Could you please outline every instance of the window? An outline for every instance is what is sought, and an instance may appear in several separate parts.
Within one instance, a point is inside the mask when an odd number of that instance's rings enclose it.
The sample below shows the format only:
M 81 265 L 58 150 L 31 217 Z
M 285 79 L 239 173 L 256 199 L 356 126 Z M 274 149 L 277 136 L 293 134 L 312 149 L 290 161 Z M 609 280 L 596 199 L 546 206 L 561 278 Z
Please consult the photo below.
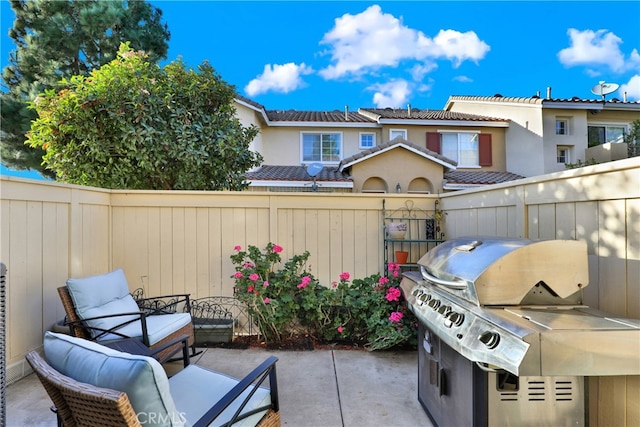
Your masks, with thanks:
M 441 141 L 442 145 L 442 152 L 441 154 L 450 159 L 457 161 L 459 167 L 479 166 L 479 152 L 478 133 L 464 133 L 442 133 L 442 137 Z
M 375 146 L 375 133 L 365 133 L 361 132 L 360 135 L 360 148 L 365 149 L 371 148 Z
M 556 122 L 556 135 L 567 135 L 569 134 L 568 127 L 568 121 L 565 119 L 557 119 Z
M 615 143 L 624 142 L 624 138 L 626 131 L 626 126 L 622 125 L 588 125 L 588 146 L 591 147 L 607 143 Z
M 338 162 L 341 160 L 342 138 L 342 133 L 302 133 L 302 162 Z
M 558 146 L 557 149 L 557 163 L 568 164 L 571 162 L 570 153 L 570 148 L 565 146 Z
M 389 134 L 389 140 L 391 141 L 399 137 L 402 139 L 407 140 L 407 130 L 405 129 L 390 129 Z

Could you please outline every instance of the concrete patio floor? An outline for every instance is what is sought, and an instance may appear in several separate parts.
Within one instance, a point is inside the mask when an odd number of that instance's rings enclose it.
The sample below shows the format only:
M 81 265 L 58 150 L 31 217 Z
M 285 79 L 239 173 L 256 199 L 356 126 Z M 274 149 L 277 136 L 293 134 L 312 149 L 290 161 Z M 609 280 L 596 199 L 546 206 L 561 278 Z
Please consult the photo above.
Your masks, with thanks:
M 431 423 L 417 400 L 417 352 L 404 351 L 370 352 L 355 350 L 271 351 L 256 349 L 238 350 L 211 348 L 192 358 L 193 363 L 240 378 L 270 355 L 278 356 L 277 371 L 282 426 L 303 427 L 381 427 L 385 426 L 404 427 L 432 427 Z M 29 376 L 7 387 L 7 426 L 56 426 L 56 419 L 49 409 L 52 404 L 35 375 Z M 165 365 L 168 372 L 182 367 L 176 363 Z

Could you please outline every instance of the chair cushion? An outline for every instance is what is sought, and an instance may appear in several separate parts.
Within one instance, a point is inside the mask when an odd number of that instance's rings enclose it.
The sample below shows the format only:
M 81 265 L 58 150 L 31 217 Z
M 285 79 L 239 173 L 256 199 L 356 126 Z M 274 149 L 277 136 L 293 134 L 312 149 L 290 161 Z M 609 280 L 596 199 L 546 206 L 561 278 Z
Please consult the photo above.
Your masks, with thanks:
M 238 379 L 216 372 L 194 365 L 190 365 L 169 379 L 169 384 L 176 408 L 185 418 L 188 425 L 192 425 L 210 409 L 228 392 L 239 383 Z M 269 389 L 265 387 L 260 387 L 246 405 L 242 412 L 247 412 L 271 403 L 271 397 Z M 222 425 L 231 418 L 250 391 L 246 389 L 242 395 L 229 406 L 222 413 L 211 425 L 216 426 Z M 255 426 L 268 411 L 264 410 L 237 422 L 232 426 Z
M 188 324 L 192 321 L 190 313 L 173 313 L 171 314 L 154 315 L 146 317 L 147 327 L 147 332 L 149 340 L 149 345 L 151 346 Z M 118 332 L 130 337 L 137 337 L 142 339 L 141 321 L 137 321 L 119 328 Z M 98 342 L 104 342 L 116 339 L 122 339 L 118 336 L 113 334 L 108 334 L 98 338 Z
M 59 372 L 78 381 L 101 387 L 125 392 L 142 425 L 172 426 L 184 426 L 183 414 L 178 413 L 171 395 L 167 376 L 161 365 L 153 358 L 120 352 L 90 341 L 47 331 L 44 340 L 44 351 L 47 362 Z
M 126 278 L 122 269 L 118 269 L 108 273 L 84 278 L 68 279 L 66 283 L 71 297 L 74 303 L 79 318 L 85 319 L 122 313 L 134 313 L 140 311 L 134 299 L 130 294 Z M 91 320 L 87 321 L 88 325 L 95 328 L 110 329 L 122 323 L 140 317 L 136 315 L 131 315 Z M 91 332 L 94 337 L 101 332 L 93 330 Z

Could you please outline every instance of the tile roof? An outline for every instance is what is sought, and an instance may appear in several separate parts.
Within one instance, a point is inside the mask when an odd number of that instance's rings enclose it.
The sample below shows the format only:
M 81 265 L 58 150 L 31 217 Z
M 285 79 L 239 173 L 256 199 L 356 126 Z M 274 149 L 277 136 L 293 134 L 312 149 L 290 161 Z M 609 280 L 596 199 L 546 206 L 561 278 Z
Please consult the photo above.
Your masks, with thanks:
M 395 146 L 399 146 L 403 145 L 425 155 L 438 160 L 442 163 L 448 164 L 451 167 L 456 167 L 457 162 L 428 149 L 422 146 L 400 138 L 393 139 L 394 140 L 378 144 L 374 147 L 362 151 L 344 159 L 340 163 L 338 169 L 342 170 L 349 165 L 355 162 L 387 150 Z
M 444 178 L 450 186 L 451 184 L 462 185 L 487 185 L 501 183 L 525 178 L 525 177 L 514 173 L 495 171 L 475 171 L 454 170 L 445 173 Z
M 452 101 L 484 101 L 510 103 L 535 104 L 542 104 L 546 102 L 551 103 L 560 103 L 575 104 L 582 103 L 603 105 L 627 105 L 631 106 L 640 105 L 640 101 L 622 101 L 617 98 L 605 99 L 603 103 L 603 99 L 583 99 L 576 96 L 569 99 L 561 98 L 544 98 L 539 96 L 525 97 L 505 97 L 501 95 L 487 96 L 458 96 L 454 95 L 449 97 L 447 104 Z
M 348 122 L 375 123 L 375 121 L 367 117 L 356 112 L 346 112 L 337 110 L 329 111 L 308 111 L 286 110 L 267 110 L 266 114 L 269 120 L 273 122 L 280 121 L 303 122 L 335 122 L 344 123 Z M 345 113 L 348 117 L 348 120 L 345 116 Z
M 246 97 L 236 94 L 236 99 L 240 100 L 259 109 L 264 110 L 264 106 Z
M 261 181 L 313 181 L 313 178 L 306 172 L 306 166 L 287 166 L 263 165 L 258 169 L 245 174 L 246 180 Z M 316 177 L 316 181 L 333 182 L 352 182 L 349 176 L 340 172 L 337 167 L 325 166 Z
M 369 114 L 377 116 L 381 119 L 425 120 L 450 120 L 454 121 L 458 120 L 469 121 L 504 121 L 508 123 L 509 119 L 489 117 L 473 114 L 454 112 L 443 110 L 419 109 L 415 108 L 405 109 L 400 109 L 386 108 L 382 109 L 376 108 L 362 108 L 358 110 L 364 114 Z

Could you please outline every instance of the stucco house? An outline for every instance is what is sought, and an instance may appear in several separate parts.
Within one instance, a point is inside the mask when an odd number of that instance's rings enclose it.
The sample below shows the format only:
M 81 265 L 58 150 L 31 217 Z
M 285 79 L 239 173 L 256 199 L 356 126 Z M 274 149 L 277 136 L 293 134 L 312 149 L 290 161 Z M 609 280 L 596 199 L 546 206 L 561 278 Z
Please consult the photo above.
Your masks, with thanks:
M 242 97 L 236 99 L 237 116 L 245 126 L 253 124 L 261 130 L 252 144 L 252 149 L 262 154 L 264 160 L 261 166 L 247 173 L 250 189 L 264 191 L 385 192 L 416 193 L 438 193 L 510 181 L 565 169 L 565 164 L 585 161 L 585 150 L 591 145 L 602 147 L 602 143 L 620 141 L 632 122 L 640 119 L 640 102 L 550 99 L 550 90 L 547 97 L 518 98 L 451 96 L 442 110 L 419 109 L 409 106 L 403 109 L 360 108 L 356 111 L 322 111 L 268 110 L 252 100 Z M 312 164 L 320 164 L 324 168 L 315 176 L 311 176 L 306 169 Z M 605 161 L 616 159 L 605 154 Z
M 508 171 L 528 177 L 565 170 L 565 164 L 583 163 L 592 160 L 602 163 L 627 157 L 627 147 L 624 143 L 624 135 L 629 132 L 632 122 L 640 119 L 640 102 L 629 102 L 615 98 L 610 100 L 598 99 L 581 99 L 577 97 L 569 99 L 553 99 L 549 87 L 545 98 L 538 95 L 529 98 L 465 96 L 451 96 L 444 107 L 445 111 L 472 114 L 482 114 L 509 119 L 510 124 L 505 133 L 506 167 Z

